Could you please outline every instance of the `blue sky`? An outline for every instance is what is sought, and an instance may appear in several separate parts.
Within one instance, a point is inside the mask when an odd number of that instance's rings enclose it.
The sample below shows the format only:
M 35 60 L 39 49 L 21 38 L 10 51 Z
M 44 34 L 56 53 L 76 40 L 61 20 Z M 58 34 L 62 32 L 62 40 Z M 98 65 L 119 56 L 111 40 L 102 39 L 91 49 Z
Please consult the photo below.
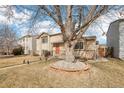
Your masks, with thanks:
M 115 10 L 109 12 L 111 13 L 107 13 L 107 14 L 100 17 L 90 26 L 85 35 L 93 35 L 97 36 L 97 39 L 101 44 L 105 44 L 106 42 L 106 35 L 102 35 L 104 31 L 106 33 L 108 29 L 109 25 L 111 22 L 121 18 L 124 18 L 123 16 L 120 16 L 120 10 L 122 13 L 123 9 L 123 5 L 122 8 Z M 14 16 L 15 19 L 12 18 L 9 22 L 8 25 L 16 32 L 18 37 L 20 37 L 26 35 L 28 32 L 29 34 L 30 26 L 31 22 L 29 22 L 27 21 L 31 18 L 30 14 L 31 15 L 36 12 L 24 10 L 23 11 L 23 12 L 19 10 L 18 5 L 17 8 L 13 8 L 13 12 Z M 39 34 L 43 32 L 48 32 L 53 34 L 59 32 L 60 32 L 60 31 L 59 27 L 55 25 L 55 23 L 50 19 L 45 17 L 43 18 L 38 18 L 38 19 L 34 28 L 36 28 L 38 29 L 34 31 L 34 33 L 38 33 Z M 1 9 L 0 7 L 0 25 L 5 24 L 3 23 L 7 21 L 7 20 L 4 14 L 4 11 L 5 13 L 6 9 Z M 34 10 L 35 11 L 35 7 L 30 6 L 26 6 L 24 7 L 28 7 Z M 26 13 L 27 15 L 23 14 Z

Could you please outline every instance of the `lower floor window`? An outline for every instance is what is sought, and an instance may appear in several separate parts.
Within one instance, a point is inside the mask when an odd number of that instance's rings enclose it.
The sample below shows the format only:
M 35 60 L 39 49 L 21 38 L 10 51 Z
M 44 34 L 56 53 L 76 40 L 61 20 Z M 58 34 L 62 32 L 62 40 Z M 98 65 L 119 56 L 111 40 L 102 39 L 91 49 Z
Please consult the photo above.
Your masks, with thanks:
M 83 42 L 78 42 L 75 46 L 74 50 L 75 49 L 83 49 Z

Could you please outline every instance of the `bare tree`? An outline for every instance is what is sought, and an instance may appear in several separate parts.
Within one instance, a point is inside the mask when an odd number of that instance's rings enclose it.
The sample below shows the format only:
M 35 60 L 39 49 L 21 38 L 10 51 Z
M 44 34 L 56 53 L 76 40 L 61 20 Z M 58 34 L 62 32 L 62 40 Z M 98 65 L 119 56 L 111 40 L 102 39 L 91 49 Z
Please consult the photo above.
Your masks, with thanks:
M 54 6 L 39 6 L 39 8 L 38 12 L 42 11 L 42 15 L 44 12 L 44 14 L 52 19 L 53 19 L 54 22 L 59 26 L 61 31 L 63 35 L 63 39 L 65 44 L 66 54 L 66 58 L 65 58 L 67 62 L 74 62 L 75 57 L 74 56 L 74 48 L 79 39 L 81 39 L 82 35 L 86 32 L 88 28 L 94 21 L 95 20 L 104 13 L 106 12 L 108 6 L 99 6 L 95 5 L 91 6 L 71 6 L 73 5 L 63 6 L 56 5 Z
M 0 43 L 0 48 L 4 51 L 1 51 L 7 54 L 7 55 L 11 54 L 14 47 L 15 47 L 16 38 L 16 34 L 13 30 L 12 32 L 12 29 L 9 28 L 8 25 L 3 25 L 3 27 L 4 28 L 0 29 L 0 33 L 1 37 L 0 35 L 1 38 Z
M 49 6 L 44 5 L 40 5 L 38 6 L 34 6 L 35 9 L 29 7 L 23 6 L 22 7 L 30 11 L 34 11 L 33 15 L 31 17 L 30 24 L 34 25 L 35 24 L 39 21 L 42 21 L 44 19 L 48 19 L 54 21 L 54 22 L 60 29 L 63 36 L 63 38 L 65 45 L 66 52 L 66 56 L 65 60 L 68 62 L 74 62 L 75 59 L 74 54 L 74 48 L 77 43 L 79 39 L 81 39 L 83 34 L 87 31 L 88 27 L 100 16 L 106 12 L 108 8 L 108 6 L 102 5 L 91 5 L 93 6 L 83 5 L 78 6 L 72 5 L 65 6 L 55 5 L 54 6 L 48 5 Z M 33 27 L 32 25 L 31 27 Z
M 16 8 L 17 8 L 25 14 L 28 15 L 25 11 L 22 10 L 27 9 L 29 11 L 34 12 L 31 15 L 31 20 L 27 20 L 30 21 L 30 28 L 34 27 L 34 26 L 37 22 L 42 21 L 46 19 L 54 22 L 60 29 L 62 33 L 64 42 L 65 44 L 66 54 L 66 58 L 65 58 L 67 62 L 74 62 L 75 57 L 74 56 L 74 48 L 78 41 L 87 30 L 90 25 L 100 16 L 106 12 L 108 8 L 108 6 L 102 5 L 94 5 L 90 6 L 86 5 L 81 6 L 83 5 L 78 6 L 74 5 L 63 6 L 57 5 L 52 6 L 52 5 L 41 5 L 37 6 L 32 6 L 34 7 L 28 6 L 21 6 L 21 8 L 18 7 L 20 6 L 16 6 Z M 7 7 L 7 11 L 8 10 L 6 14 L 8 17 L 9 19 L 11 15 L 12 17 L 12 12 L 10 11 L 12 8 L 12 6 Z
M 0 28 L 0 48 L 2 51 L 3 52 L 7 54 L 7 55 L 13 52 L 12 51 L 12 50 L 16 44 L 15 45 L 16 41 L 16 34 L 13 30 L 13 27 L 12 29 L 10 25 L 11 19 L 13 16 L 12 6 L 4 5 L 6 6 L 1 6 L 0 9 L 2 8 L 3 11 L 0 11 L 1 13 L 5 18 L 1 23 Z

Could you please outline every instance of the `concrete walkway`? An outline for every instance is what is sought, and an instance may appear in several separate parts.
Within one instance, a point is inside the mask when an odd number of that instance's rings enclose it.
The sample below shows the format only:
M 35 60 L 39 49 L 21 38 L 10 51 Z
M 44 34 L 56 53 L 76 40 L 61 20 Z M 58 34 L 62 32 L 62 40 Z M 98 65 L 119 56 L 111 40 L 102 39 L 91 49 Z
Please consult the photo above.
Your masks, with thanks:
M 0 71 L 3 70 L 9 69 L 17 67 L 19 67 L 27 65 L 34 64 L 40 62 L 40 59 L 39 61 L 31 62 L 28 64 L 17 64 L 4 67 L 2 67 L 1 66 Z

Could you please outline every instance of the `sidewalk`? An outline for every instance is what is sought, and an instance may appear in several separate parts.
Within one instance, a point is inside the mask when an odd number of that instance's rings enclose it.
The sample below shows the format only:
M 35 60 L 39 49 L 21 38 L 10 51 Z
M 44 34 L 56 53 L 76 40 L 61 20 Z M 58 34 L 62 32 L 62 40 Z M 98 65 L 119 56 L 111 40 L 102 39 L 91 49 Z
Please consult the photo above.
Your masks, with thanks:
M 5 67 L 1 67 L 0 70 L 4 70 L 12 68 L 19 67 L 26 65 L 34 64 L 40 62 L 40 59 L 39 61 L 31 62 L 28 64 L 22 64 L 10 65 Z

